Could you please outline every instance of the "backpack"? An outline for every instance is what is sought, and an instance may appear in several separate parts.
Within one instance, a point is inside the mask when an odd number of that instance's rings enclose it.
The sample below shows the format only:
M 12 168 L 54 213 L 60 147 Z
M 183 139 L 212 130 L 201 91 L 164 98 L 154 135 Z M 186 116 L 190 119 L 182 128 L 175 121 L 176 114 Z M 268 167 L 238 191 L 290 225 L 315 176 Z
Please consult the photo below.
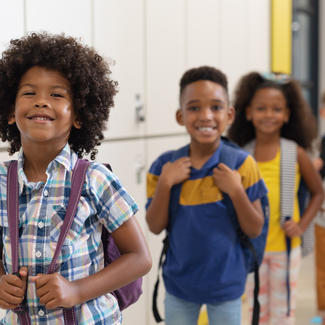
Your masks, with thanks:
M 243 253 L 247 274 L 248 273 L 254 272 L 255 283 L 252 325 L 258 325 L 260 308 L 258 299 L 259 285 L 259 278 L 258 269 L 263 259 L 268 229 L 269 213 L 269 208 L 268 199 L 266 195 L 261 198 L 261 202 L 264 218 L 264 224 L 261 234 L 255 238 L 250 238 L 240 229 L 236 214 L 230 198 L 227 194 L 223 193 L 224 199 L 233 222 L 234 226 L 237 230 Z M 238 150 L 243 150 L 239 146 L 222 136 L 223 144 L 220 153 L 220 163 L 222 162 L 232 169 L 235 169 L 238 155 Z M 168 233 L 163 241 L 163 246 L 158 265 L 158 274 L 153 293 L 153 301 L 152 310 L 156 322 L 160 322 L 163 320 L 160 315 L 157 304 L 158 291 L 160 279 L 159 278 L 159 272 L 165 260 L 168 247 Z M 171 161 L 175 161 L 186 154 L 184 148 L 184 147 L 174 152 Z M 173 189 L 178 197 L 181 189 L 181 184 L 177 184 Z M 176 200 L 175 201 L 170 204 L 175 204 Z M 172 206 L 171 209 L 176 208 Z
M 55 269 L 56 260 L 59 254 L 66 235 L 72 223 L 77 207 L 77 202 L 79 201 L 87 170 L 90 163 L 90 161 L 78 159 L 72 174 L 70 198 L 65 217 L 60 233 L 57 245 L 48 273 L 53 273 Z M 17 209 L 18 203 L 18 188 L 17 161 L 10 161 L 7 178 L 7 200 L 8 220 L 11 244 L 12 256 L 14 256 L 13 261 L 13 273 L 19 276 L 18 271 L 18 223 L 19 217 Z M 116 297 L 121 311 L 137 301 L 142 293 L 142 277 L 123 287 L 116 290 L 111 293 Z M 118 258 L 120 253 L 112 237 L 104 227 L 102 233 L 102 237 L 104 256 L 104 262 L 105 266 Z M 70 325 L 77 324 L 74 313 L 74 308 L 70 309 L 63 309 L 65 324 Z M 30 324 L 29 316 L 23 305 L 15 310 L 19 318 L 21 324 Z M 110 165 L 107 164 L 106 167 L 111 170 Z
M 296 175 L 297 151 L 297 146 L 296 142 L 285 138 L 280 138 L 280 148 L 281 152 L 280 163 L 280 220 L 281 224 L 292 218 L 294 208 Z M 301 237 L 302 242 L 301 249 L 303 257 L 313 251 L 314 241 L 314 225 L 312 221 L 311 223 Z M 287 254 L 286 275 L 287 301 L 287 315 L 290 315 L 291 306 L 290 303 L 290 264 L 291 242 L 290 238 L 286 237 L 286 250 Z M 300 216 L 302 216 L 309 200 L 309 191 L 303 179 L 301 178 L 298 190 L 298 201 Z M 255 139 L 245 146 L 246 150 L 253 154 L 255 149 Z

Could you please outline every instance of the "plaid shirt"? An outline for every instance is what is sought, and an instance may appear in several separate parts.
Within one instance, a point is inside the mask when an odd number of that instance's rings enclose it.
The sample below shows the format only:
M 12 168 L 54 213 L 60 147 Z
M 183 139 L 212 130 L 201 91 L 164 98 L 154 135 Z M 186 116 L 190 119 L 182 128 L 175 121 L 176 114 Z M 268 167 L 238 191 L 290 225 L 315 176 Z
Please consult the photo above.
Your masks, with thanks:
M 129 218 L 135 214 L 138 208 L 134 201 L 121 185 L 115 175 L 104 166 L 97 163 L 92 163 L 87 171 L 85 182 L 75 217 L 57 261 L 57 270 L 62 276 L 71 281 L 86 277 L 99 271 L 104 266 L 103 249 L 101 239 L 102 226 L 106 227 L 109 232 L 113 232 Z M 68 203 L 70 190 L 72 169 L 76 162 L 77 156 L 67 144 L 62 151 L 49 165 L 46 172 L 47 176 L 47 183 L 40 182 L 36 183 L 28 182 L 23 170 L 23 155 L 21 150 L 18 161 L 19 201 L 20 218 L 19 223 L 19 266 L 28 266 L 28 275 L 34 275 L 41 273 L 46 273 L 52 259 L 58 239 Z M 110 293 L 75 307 L 79 324 L 121 324 L 121 316 L 116 299 Z M 6 273 L 12 273 L 12 264 L 6 205 L 7 196 L 6 194 L 8 162 L 0 163 L 0 240 L 3 244 L 3 262 Z M 48 310 L 40 304 L 35 289 L 35 284 L 28 280 L 27 303 L 32 324 L 64 324 L 62 309 Z M 16 314 L 9 310 L 0 324 L 17 324 Z

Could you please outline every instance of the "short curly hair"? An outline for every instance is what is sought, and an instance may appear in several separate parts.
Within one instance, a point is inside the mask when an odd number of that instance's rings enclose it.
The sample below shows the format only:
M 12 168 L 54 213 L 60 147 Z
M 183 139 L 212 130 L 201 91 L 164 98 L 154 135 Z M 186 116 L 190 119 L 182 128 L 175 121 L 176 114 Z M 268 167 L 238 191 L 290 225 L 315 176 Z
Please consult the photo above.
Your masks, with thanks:
M 186 86 L 197 81 L 204 80 L 211 81 L 216 83 L 220 85 L 224 88 L 227 98 L 228 98 L 228 81 L 226 75 L 221 71 L 213 67 L 209 66 L 199 66 L 201 67 L 192 68 L 186 71 L 181 78 L 179 85 L 180 87 L 180 99 L 183 92 Z
M 103 132 L 105 128 L 105 124 L 109 117 L 110 109 L 114 103 L 113 99 L 117 91 L 117 82 L 110 79 L 111 72 L 108 64 L 94 49 L 83 44 L 75 38 L 63 34 L 55 35 L 43 32 L 29 34 L 19 39 L 11 40 L 8 49 L 4 51 L 0 60 L 0 101 L 2 108 L 0 112 L 0 136 L 3 141 L 9 141 L 9 154 L 13 154 L 21 148 L 20 134 L 16 124 L 8 125 L 8 118 L 13 113 L 18 86 L 23 74 L 33 66 L 39 66 L 60 72 L 69 82 L 71 87 L 74 110 L 77 119 L 81 125 L 81 129 L 72 128 L 68 141 L 72 149 L 81 157 L 85 154 L 90 154 L 91 159 L 95 159 L 97 151 L 96 147 L 104 137 Z
M 235 90 L 234 103 L 236 114 L 235 119 L 228 131 L 228 137 L 241 146 L 243 146 L 255 138 L 255 130 L 252 122 L 246 119 L 246 109 L 250 104 L 257 90 L 264 88 L 272 88 L 279 89 L 283 94 L 286 100 L 287 106 L 290 112 L 289 122 L 284 124 L 281 130 L 281 136 L 294 141 L 305 149 L 311 149 L 313 140 L 317 137 L 316 119 L 311 110 L 302 93 L 301 87 L 298 82 L 292 78 L 288 78 L 286 82 L 273 81 L 266 78 L 261 74 L 257 72 L 252 72 L 243 76 L 240 80 Z

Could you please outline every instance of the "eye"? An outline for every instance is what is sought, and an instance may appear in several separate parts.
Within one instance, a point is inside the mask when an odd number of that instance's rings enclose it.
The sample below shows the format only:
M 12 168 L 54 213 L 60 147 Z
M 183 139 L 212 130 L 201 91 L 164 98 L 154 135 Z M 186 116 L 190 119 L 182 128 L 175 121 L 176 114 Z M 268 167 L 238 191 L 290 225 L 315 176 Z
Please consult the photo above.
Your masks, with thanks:
M 280 107 L 275 107 L 273 110 L 276 112 L 282 112 L 282 108 Z
M 221 105 L 215 105 L 211 107 L 212 110 L 217 111 L 224 109 L 223 108 L 223 106 Z
M 192 105 L 194 106 L 188 106 L 187 109 L 189 111 L 198 111 L 200 108 L 198 106 Z
M 266 108 L 262 106 L 258 106 L 254 108 L 258 111 L 264 111 Z
M 30 96 L 35 95 L 35 92 L 31 91 L 25 91 L 21 94 L 24 96 Z
M 52 93 L 51 95 L 52 97 L 63 98 L 64 96 L 62 94 L 58 93 Z

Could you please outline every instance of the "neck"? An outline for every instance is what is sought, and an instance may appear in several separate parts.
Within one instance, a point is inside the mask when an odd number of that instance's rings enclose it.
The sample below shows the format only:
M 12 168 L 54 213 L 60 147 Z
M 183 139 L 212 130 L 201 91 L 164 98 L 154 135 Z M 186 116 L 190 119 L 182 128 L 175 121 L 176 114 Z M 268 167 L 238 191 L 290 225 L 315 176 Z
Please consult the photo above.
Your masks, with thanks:
M 191 142 L 190 147 L 190 156 L 193 168 L 200 169 L 209 158 L 214 154 L 215 150 L 219 147 L 220 141 L 216 142 L 218 143 L 204 145 Z
M 46 170 L 50 162 L 60 153 L 63 148 L 58 149 L 54 149 L 53 147 L 46 145 L 37 146 L 37 147 L 33 146 L 23 145 L 24 159 L 24 171 L 28 181 L 36 182 L 41 181 L 46 182 L 47 177 L 46 174 Z

